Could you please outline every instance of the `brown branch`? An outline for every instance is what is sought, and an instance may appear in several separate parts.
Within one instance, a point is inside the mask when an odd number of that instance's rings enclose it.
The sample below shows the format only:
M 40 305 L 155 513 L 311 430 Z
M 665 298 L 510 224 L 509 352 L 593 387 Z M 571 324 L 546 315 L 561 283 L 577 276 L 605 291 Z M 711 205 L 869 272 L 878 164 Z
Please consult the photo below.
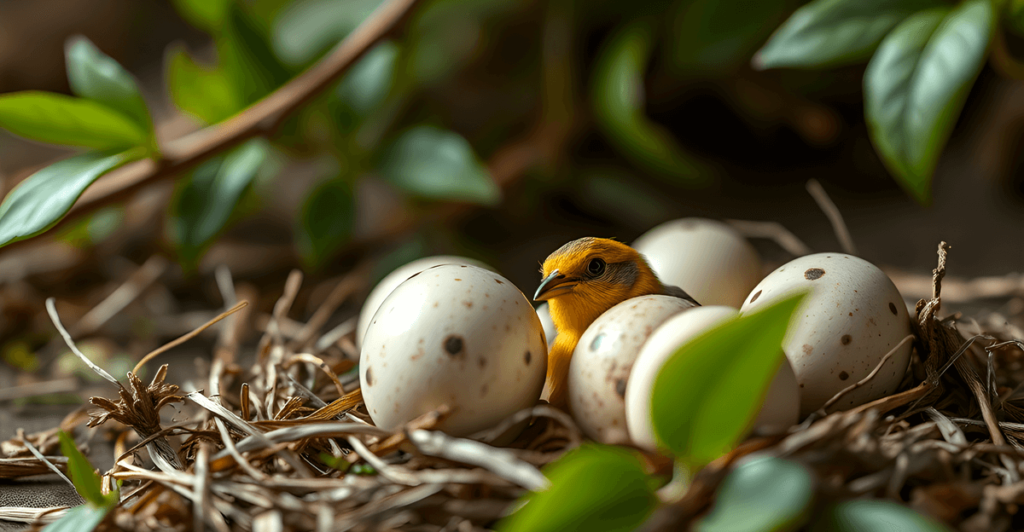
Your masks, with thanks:
M 126 165 L 104 176 L 85 192 L 68 214 L 54 227 L 61 227 L 99 208 L 122 200 L 144 187 L 163 179 L 177 175 L 192 168 L 207 159 L 252 138 L 270 134 L 289 116 L 335 82 L 374 45 L 394 33 L 421 0 L 388 0 L 350 34 L 329 54 L 310 68 L 247 109 L 219 124 L 205 128 L 175 140 L 162 147 L 164 158 L 159 161 L 148 159 Z M 0 253 L 22 245 L 31 238 L 0 248 Z

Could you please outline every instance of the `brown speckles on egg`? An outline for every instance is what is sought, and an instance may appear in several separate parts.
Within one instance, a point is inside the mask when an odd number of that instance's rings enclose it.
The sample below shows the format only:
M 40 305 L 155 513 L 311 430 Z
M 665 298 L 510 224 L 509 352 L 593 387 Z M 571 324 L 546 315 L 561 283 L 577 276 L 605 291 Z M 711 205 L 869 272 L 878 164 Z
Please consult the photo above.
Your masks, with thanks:
M 368 367 L 367 367 L 365 375 L 367 386 L 373 386 L 374 383 L 372 371 L 372 368 Z
M 897 308 L 895 304 L 891 302 L 888 305 L 890 311 L 894 316 L 899 314 L 898 313 Z
M 804 273 L 804 277 L 808 280 L 814 281 L 820 278 L 826 274 L 825 270 L 818 268 L 809 268 Z
M 623 378 L 619 378 L 616 382 L 615 386 L 616 392 L 623 399 L 625 396 L 627 381 Z
M 804 353 L 809 355 L 813 350 L 812 346 L 808 344 L 803 344 L 802 349 Z
M 485 368 L 487 364 L 487 359 L 483 357 L 479 357 L 478 360 L 478 364 L 481 369 Z
M 526 365 L 530 365 L 532 357 L 531 351 L 527 350 L 524 355 L 524 360 Z
M 841 341 L 842 345 L 849 345 L 852 341 L 852 336 L 848 334 L 841 336 Z
M 454 357 L 463 354 L 464 348 L 464 341 L 462 337 L 457 335 L 449 335 L 444 339 L 443 344 L 444 349 L 447 354 Z
M 495 282 L 500 285 L 504 284 L 501 280 L 497 279 L 495 279 Z
M 846 381 L 849 377 L 849 374 L 845 371 L 841 371 L 839 375 L 840 380 Z
M 756 301 L 762 293 L 762 290 L 758 290 L 757 292 L 753 294 L 749 302 L 752 303 Z
M 489 387 L 488 383 L 484 383 L 481 387 L 481 391 L 480 393 L 481 397 L 486 396 L 488 392 Z
M 471 309 L 473 307 L 473 303 L 474 302 L 466 300 L 468 301 L 462 301 L 462 303 L 467 309 Z

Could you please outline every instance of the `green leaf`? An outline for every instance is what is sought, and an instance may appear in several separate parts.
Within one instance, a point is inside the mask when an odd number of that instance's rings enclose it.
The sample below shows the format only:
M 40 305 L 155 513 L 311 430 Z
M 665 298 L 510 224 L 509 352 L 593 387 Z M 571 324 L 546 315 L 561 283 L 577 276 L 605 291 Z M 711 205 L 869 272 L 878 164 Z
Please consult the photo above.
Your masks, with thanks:
M 697 0 L 679 4 L 681 8 L 672 25 L 672 58 L 676 66 L 684 69 L 715 73 L 734 69 L 745 63 L 757 46 L 785 16 L 792 0 L 761 0 L 753 3 L 748 0 Z
M 152 136 L 153 126 L 149 112 L 133 77 L 116 61 L 103 53 L 91 42 L 82 35 L 69 39 L 66 45 L 66 60 L 69 83 L 73 92 L 80 97 L 93 100 L 121 113 L 133 120 L 135 124 Z
M 351 239 L 355 221 L 355 204 L 351 185 L 342 179 L 332 179 L 321 184 L 311 191 L 303 206 L 298 223 L 296 240 L 299 249 L 305 260 L 314 268 L 319 268 L 339 249 Z
M 381 0 L 304 0 L 291 3 L 274 22 L 272 43 L 275 51 L 284 63 L 293 67 L 302 66 L 314 60 L 343 39 L 374 11 L 381 4 Z
M 812 532 L 855 532 L 881 530 L 887 530 L 903 532 L 951 532 L 951 529 L 904 506 L 888 501 L 863 499 L 843 502 L 834 506 L 813 524 L 810 528 Z
M 167 68 L 166 74 L 168 87 L 171 97 L 177 107 L 183 111 L 208 124 L 213 124 L 221 121 L 240 111 L 244 106 L 238 91 L 224 69 L 202 67 L 195 62 L 181 47 L 171 50 L 166 62 Z
M 143 153 L 140 149 L 122 153 L 102 152 L 91 152 L 78 155 L 55 163 L 28 177 L 10 192 L 0 205 L 0 247 L 16 241 L 23 240 L 44 232 L 54 225 L 67 213 L 84 190 L 103 174 L 125 163 L 139 158 Z
M 429 199 L 460 201 L 489 205 L 496 205 L 501 199 L 501 192 L 484 166 L 477 158 L 468 142 L 457 133 L 428 126 L 416 126 L 400 135 L 398 139 L 384 149 L 379 159 L 378 170 L 387 181 L 411 194 Z
M 234 0 L 171 0 L 180 14 L 191 24 L 210 33 L 217 33 L 221 28 L 226 18 L 229 9 Z
M 795 462 L 767 456 L 763 456 L 743 463 L 730 472 L 718 490 L 716 501 L 710 513 L 697 524 L 695 531 L 700 532 L 770 532 L 797 529 L 807 517 L 813 497 L 813 480 L 806 468 Z
M 752 62 L 755 68 L 763 69 L 784 67 L 799 68 L 820 68 L 854 63 L 867 60 L 885 36 L 898 24 L 912 14 L 921 10 L 944 5 L 941 0 L 816 0 L 797 10 L 775 33 L 754 58 Z
M 634 23 L 612 36 L 606 43 L 597 60 L 592 85 L 592 102 L 598 126 L 623 154 L 646 169 L 691 184 L 698 184 L 707 181 L 706 170 L 679 146 L 668 131 L 648 120 L 643 111 L 643 74 L 647 65 L 654 39 L 652 30 L 644 23 Z
M 253 140 L 233 150 L 225 156 L 207 162 L 196 169 L 172 202 L 170 213 L 173 238 L 183 263 L 194 266 L 207 248 L 226 226 L 244 191 L 256 176 L 267 157 L 269 149 L 264 140 Z
M 290 79 L 291 74 L 272 51 L 266 29 L 262 27 L 261 21 L 249 14 L 238 3 L 232 2 L 226 17 L 223 37 L 217 40 L 219 54 L 227 73 L 233 81 L 233 85 L 239 90 L 244 104 L 248 105 L 256 102 Z
M 70 509 L 62 518 L 42 528 L 44 532 L 89 532 L 95 529 L 102 521 L 111 508 L 109 507 L 94 507 L 90 505 L 81 505 Z
M 125 148 L 146 145 L 148 140 L 145 131 L 124 115 L 103 105 L 93 101 L 51 93 L 35 91 L 25 91 L 0 95 L 0 126 L 18 136 L 47 143 L 104 149 L 111 148 Z
M 929 202 L 932 177 L 941 152 L 950 135 L 970 90 L 984 63 L 988 46 L 993 30 L 993 9 L 989 0 L 968 0 L 951 10 L 937 9 L 920 12 L 912 16 L 895 28 L 883 41 L 868 65 L 864 78 L 865 112 L 871 138 L 886 165 L 903 187 L 922 203 Z
M 65 432 L 59 431 L 59 436 L 61 451 L 68 459 L 67 469 L 76 490 L 90 505 L 101 508 L 110 506 L 118 502 L 118 493 L 114 492 L 104 495 L 101 490 L 101 478 L 90 462 L 78 449 L 73 439 Z
M 802 294 L 781 301 L 761 311 L 730 320 L 683 345 L 669 358 L 656 378 L 652 393 L 652 422 L 656 436 L 683 462 L 695 469 L 709 462 L 730 449 L 744 435 L 756 416 L 768 387 L 784 356 L 781 346 L 791 316 L 803 298 Z
M 389 41 L 384 41 L 368 51 L 366 55 L 352 67 L 338 86 L 335 95 L 357 114 L 363 116 L 374 110 L 384 100 L 391 88 L 395 77 L 395 69 L 399 53 L 398 45 Z
M 526 505 L 498 524 L 499 532 L 560 532 L 564 531 L 595 532 L 632 531 L 647 519 L 658 503 L 639 459 L 633 454 L 623 449 L 609 446 L 585 445 L 567 454 L 546 468 L 545 473 L 551 482 L 551 487 L 544 491 L 532 493 L 525 497 Z

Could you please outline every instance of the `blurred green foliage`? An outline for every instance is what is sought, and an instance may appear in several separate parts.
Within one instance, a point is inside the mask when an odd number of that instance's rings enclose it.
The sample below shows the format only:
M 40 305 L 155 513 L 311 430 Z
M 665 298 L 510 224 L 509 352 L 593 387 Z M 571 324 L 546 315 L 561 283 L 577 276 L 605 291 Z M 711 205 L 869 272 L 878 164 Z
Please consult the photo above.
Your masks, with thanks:
M 803 466 L 795 462 L 768 456 L 756 456 L 738 465 L 724 480 L 718 491 L 714 507 L 695 527 L 696 532 L 773 532 L 798 529 L 809 515 L 814 493 L 814 483 L 811 473 Z
M 544 5 L 493 0 L 428 0 L 418 7 L 401 34 L 377 44 L 332 87 L 315 97 L 260 146 L 269 154 L 334 157 L 336 173 L 318 178 L 294 224 L 296 249 L 311 267 L 321 266 L 351 241 L 357 207 L 354 198 L 362 180 L 375 175 L 406 195 L 414 207 L 424 202 L 453 201 L 495 206 L 504 198 L 482 159 L 523 128 L 524 110 L 538 109 L 559 128 L 568 129 L 579 113 L 590 114 L 603 139 L 639 170 L 676 187 L 708 186 L 721 172 L 680 139 L 675 131 L 649 116 L 647 97 L 691 80 L 718 79 L 751 69 L 822 69 L 868 61 L 864 82 L 865 121 L 881 159 L 900 184 L 918 201 L 927 202 L 936 165 L 995 37 L 1005 28 L 1020 32 L 1024 2 L 1010 0 L 997 6 L 987 0 L 814 0 L 801 5 L 795 0 L 643 0 L 627 3 L 551 0 Z M 36 235 L 58 222 L 81 192 L 104 173 L 132 159 L 161 157 L 149 112 L 132 75 L 85 38 L 70 38 L 66 50 L 69 83 L 76 97 L 34 92 L 0 95 L 0 127 L 35 141 L 125 153 L 93 152 L 73 157 L 34 175 L 0 204 L 0 245 Z M 244 111 L 317 61 L 380 6 L 382 0 L 173 0 L 183 18 L 210 36 L 212 56 L 202 62 L 179 45 L 167 51 L 164 78 L 172 101 L 182 112 L 209 126 Z M 236 159 L 257 161 L 251 147 L 224 155 L 183 175 L 169 212 L 168 234 L 182 262 L 195 267 L 205 251 L 241 213 L 236 207 L 252 187 L 253 168 L 232 169 Z M 599 200 L 608 190 L 619 189 L 630 213 L 644 213 L 651 194 L 621 187 L 605 172 L 583 191 Z M 488 86 L 492 97 L 507 98 L 507 108 L 489 108 L 487 126 L 452 115 L 452 108 L 474 113 L 473 86 Z M 536 44 L 519 45 L 524 21 L 541 25 Z M 470 84 L 459 78 L 471 63 L 478 78 Z M 450 94 L 451 87 L 469 88 L 468 94 Z
M 533 493 L 525 498 L 525 505 L 500 524 L 497 529 L 502 532 L 555 532 L 568 531 L 591 532 L 626 532 L 636 529 L 650 514 L 658 503 L 653 489 L 638 457 L 626 450 L 608 446 L 585 445 L 571 452 L 544 470 L 551 483 L 550 489 Z
M 87 532 L 96 528 L 111 508 L 119 502 L 120 490 L 116 489 L 107 494 L 103 494 L 101 489 L 102 481 L 90 462 L 78 449 L 72 437 L 60 430 L 59 435 L 61 451 L 68 458 L 67 469 L 76 490 L 87 503 L 70 509 L 64 516 L 44 528 L 48 532 Z

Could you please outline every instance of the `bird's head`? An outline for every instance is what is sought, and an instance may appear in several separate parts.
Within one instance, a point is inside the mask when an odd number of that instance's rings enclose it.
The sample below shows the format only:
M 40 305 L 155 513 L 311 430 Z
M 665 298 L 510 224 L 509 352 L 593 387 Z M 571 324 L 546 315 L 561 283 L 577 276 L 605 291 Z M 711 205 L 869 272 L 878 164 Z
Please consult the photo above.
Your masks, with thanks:
M 599 315 L 616 304 L 632 297 L 661 291 L 661 284 L 641 254 L 625 244 L 609 239 L 588 237 L 569 242 L 548 256 L 542 266 L 541 272 L 543 279 L 534 296 L 535 301 L 549 301 L 557 325 L 557 315 L 563 315 L 562 321 L 579 321 L 583 328 Z

